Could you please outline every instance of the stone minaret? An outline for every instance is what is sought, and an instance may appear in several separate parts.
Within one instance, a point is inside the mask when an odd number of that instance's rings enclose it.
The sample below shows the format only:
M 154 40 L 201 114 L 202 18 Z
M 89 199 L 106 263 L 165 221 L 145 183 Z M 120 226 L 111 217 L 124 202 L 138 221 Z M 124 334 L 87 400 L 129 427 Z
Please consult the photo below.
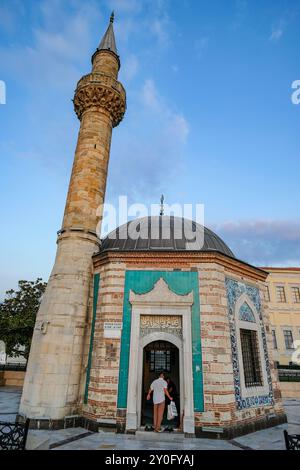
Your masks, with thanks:
M 83 343 L 92 278 L 92 255 L 99 250 L 99 239 L 96 234 L 96 226 L 100 231 L 101 221 L 99 208 L 104 201 L 111 141 L 112 128 L 118 125 L 124 116 L 126 105 L 126 96 L 124 88 L 118 80 L 120 61 L 117 52 L 113 28 L 114 17 L 112 13 L 109 26 L 98 48 L 92 57 L 92 72 L 79 80 L 75 93 L 74 102 L 75 111 L 80 121 L 80 127 L 62 227 L 58 235 L 56 260 L 37 316 L 19 413 L 33 419 L 46 418 L 52 421 L 61 419 L 77 412 L 82 365 Z

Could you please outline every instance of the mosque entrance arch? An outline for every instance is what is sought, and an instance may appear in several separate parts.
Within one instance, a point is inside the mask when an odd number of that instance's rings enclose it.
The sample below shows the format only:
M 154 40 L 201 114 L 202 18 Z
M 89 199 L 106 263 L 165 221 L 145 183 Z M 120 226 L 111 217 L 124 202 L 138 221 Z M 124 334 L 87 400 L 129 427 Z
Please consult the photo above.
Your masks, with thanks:
M 165 379 L 169 378 L 173 389 L 170 394 L 175 400 L 179 415 L 181 418 L 180 395 L 180 376 L 181 372 L 180 367 L 180 362 L 182 351 L 180 346 L 180 350 L 173 342 L 159 340 L 148 343 L 143 349 L 143 362 L 142 381 L 141 404 L 141 426 L 151 426 L 153 421 L 153 400 L 147 401 L 147 394 L 151 384 L 158 376 L 159 372 L 164 372 L 165 376 Z M 167 425 L 173 427 L 177 427 L 177 420 L 167 421 L 167 408 L 166 406 L 163 422 L 162 425 Z
M 129 300 L 131 307 L 130 350 L 129 352 L 127 396 L 126 425 L 126 431 L 134 432 L 141 427 L 142 421 L 143 368 L 144 360 L 144 348 L 149 344 L 157 341 L 170 343 L 178 349 L 179 361 L 179 393 L 181 398 L 182 424 L 183 433 L 194 434 L 195 430 L 194 405 L 193 378 L 192 320 L 191 308 L 194 302 L 193 291 L 185 295 L 179 295 L 170 290 L 164 279 L 160 278 L 154 285 L 152 290 L 142 294 L 137 294 L 130 289 Z

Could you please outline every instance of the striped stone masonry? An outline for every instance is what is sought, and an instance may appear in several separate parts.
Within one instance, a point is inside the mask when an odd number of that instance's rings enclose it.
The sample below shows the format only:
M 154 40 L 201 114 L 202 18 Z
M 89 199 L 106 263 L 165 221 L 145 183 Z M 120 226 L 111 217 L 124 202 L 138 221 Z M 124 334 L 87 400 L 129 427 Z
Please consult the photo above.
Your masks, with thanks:
M 124 431 L 126 422 L 123 410 L 117 410 L 119 366 L 121 338 L 109 339 L 104 338 L 104 323 L 116 322 L 122 325 L 125 274 L 126 270 L 160 270 L 171 271 L 180 269 L 184 271 L 197 271 L 199 280 L 201 333 L 204 397 L 204 412 L 195 412 L 195 422 L 196 432 L 202 435 L 217 427 L 220 431 L 220 437 L 226 431 L 228 435 L 243 434 L 249 430 L 274 424 L 275 420 L 285 421 L 278 379 L 272 356 L 271 338 L 267 306 L 263 299 L 264 285 L 261 273 L 255 273 L 255 268 L 251 271 L 251 276 L 247 276 L 248 267 L 244 276 L 240 275 L 241 267 L 237 261 L 233 269 L 229 269 L 224 256 L 224 264 L 219 255 L 209 259 L 201 253 L 189 260 L 186 254 L 170 257 L 163 254 L 151 254 L 151 263 L 147 262 L 147 255 L 137 254 L 135 256 L 114 254 L 109 257 L 101 253 L 94 257 L 95 272 L 100 274 L 100 285 L 97 306 L 97 314 L 87 404 L 82 404 L 82 412 L 85 417 L 100 422 L 117 423 L 118 429 Z M 237 409 L 235 396 L 227 296 L 225 282 L 226 276 L 259 288 L 267 340 L 274 395 L 274 405 L 257 406 L 243 410 Z M 90 340 L 87 334 L 86 341 Z

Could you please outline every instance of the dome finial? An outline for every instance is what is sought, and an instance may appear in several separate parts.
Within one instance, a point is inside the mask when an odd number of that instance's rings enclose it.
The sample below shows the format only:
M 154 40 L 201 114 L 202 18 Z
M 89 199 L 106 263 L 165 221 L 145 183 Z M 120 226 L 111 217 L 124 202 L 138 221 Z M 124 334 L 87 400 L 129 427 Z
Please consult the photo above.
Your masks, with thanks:
M 160 202 L 160 216 L 163 216 L 164 214 L 164 195 L 161 195 Z
M 114 10 L 113 10 L 110 17 L 110 23 L 113 23 L 114 22 L 114 18 L 115 14 L 114 15 Z

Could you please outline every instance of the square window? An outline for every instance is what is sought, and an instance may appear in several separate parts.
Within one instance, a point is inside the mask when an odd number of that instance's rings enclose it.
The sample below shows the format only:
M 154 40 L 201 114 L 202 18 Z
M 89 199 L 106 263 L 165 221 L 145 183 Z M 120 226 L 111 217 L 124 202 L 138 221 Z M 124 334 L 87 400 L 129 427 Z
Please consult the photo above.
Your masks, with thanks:
M 285 302 L 286 302 L 285 288 L 282 286 L 277 286 L 276 289 L 277 301 L 282 303 Z
M 150 355 L 150 371 L 155 372 L 153 371 L 157 372 L 161 371 L 170 372 L 171 366 L 170 350 L 151 350 Z

